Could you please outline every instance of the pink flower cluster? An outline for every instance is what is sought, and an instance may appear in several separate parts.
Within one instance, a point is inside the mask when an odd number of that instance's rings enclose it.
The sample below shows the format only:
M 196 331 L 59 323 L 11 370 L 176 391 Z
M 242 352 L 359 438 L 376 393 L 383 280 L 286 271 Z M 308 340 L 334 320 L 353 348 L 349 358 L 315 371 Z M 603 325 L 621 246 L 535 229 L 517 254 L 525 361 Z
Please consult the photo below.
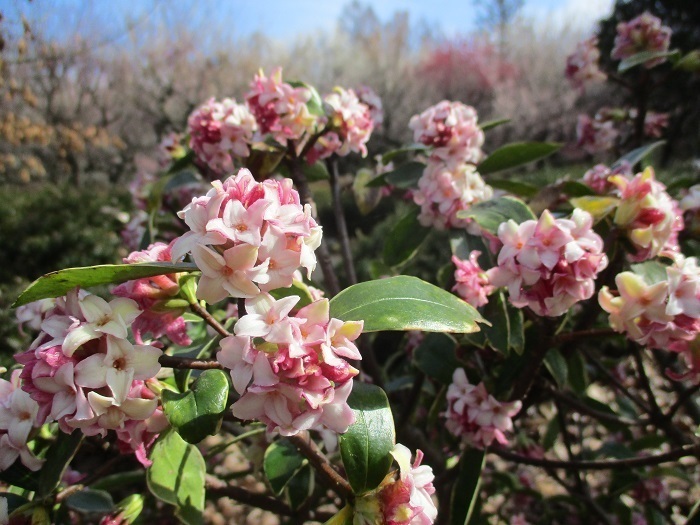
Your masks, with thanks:
M 327 299 L 318 300 L 302 308 L 294 316 L 290 314 L 300 297 L 294 296 L 276 300 L 266 293 L 262 293 L 246 301 L 246 312 L 234 326 L 234 335 L 223 339 L 217 357 L 220 363 L 230 370 L 234 389 L 242 396 L 231 406 L 234 416 L 246 420 L 259 420 L 266 424 L 269 431 L 276 431 L 283 435 L 293 435 L 303 430 L 314 429 L 328 429 L 342 434 L 354 420 L 353 414 L 346 401 L 352 389 L 352 378 L 359 372 L 348 363 L 347 359 L 361 360 L 361 354 L 353 342 L 362 332 L 362 321 L 345 322 L 329 317 L 329 303 Z
M 607 194 L 616 187 L 610 180 L 611 175 L 632 175 L 632 167 L 629 162 L 623 161 L 617 167 L 612 169 L 604 164 L 598 164 L 584 173 L 582 182 L 599 194 Z
M 468 260 L 462 260 L 455 256 L 451 258 L 456 267 L 454 275 L 456 283 L 452 290 L 456 292 L 464 301 L 475 307 L 483 306 L 488 303 L 488 297 L 495 289 L 490 283 L 487 275 L 485 271 L 481 269 L 477 260 L 481 253 L 480 251 L 472 251 L 469 256 Z
M 594 154 L 604 152 L 612 149 L 620 133 L 615 126 L 615 122 L 599 112 L 592 120 L 588 115 L 582 114 L 578 116 L 576 131 L 577 137 L 577 146 L 581 148 L 589 154 Z
M 570 219 L 555 219 L 547 209 L 538 220 L 528 220 L 519 225 L 511 219 L 498 227 L 498 238 L 504 244 L 498 255 L 498 266 L 487 271 L 488 277 L 495 287 L 508 286 L 510 303 L 519 308 L 528 306 L 538 315 L 555 317 L 562 315 L 577 302 L 590 298 L 594 291 L 594 280 L 599 272 L 607 266 L 608 260 L 603 250 L 603 241 L 592 229 L 592 219 L 591 214 L 576 208 Z
M 585 84 L 595 82 L 600 82 L 606 80 L 607 75 L 600 70 L 599 65 L 600 52 L 597 46 L 598 42 L 597 37 L 592 37 L 577 44 L 575 51 L 567 57 L 566 64 L 565 75 L 574 88 L 583 91 Z
M 200 162 L 204 164 L 218 174 L 233 172 L 234 165 L 232 156 L 241 157 L 247 157 L 249 153 L 248 145 L 251 141 L 257 126 L 255 118 L 245 104 L 238 104 L 235 100 L 227 98 L 220 102 L 213 98 L 195 110 L 188 119 L 188 130 L 190 137 L 190 146 Z
M 468 220 L 457 218 L 457 213 L 470 207 L 470 205 L 490 199 L 493 194 L 492 188 L 486 184 L 473 165 L 464 163 L 451 168 L 447 164 L 430 160 L 418 182 L 418 187 L 413 193 L 413 201 L 421 207 L 419 218 L 420 223 L 425 226 L 432 226 L 438 229 L 466 227 Z
M 628 338 L 640 344 L 654 348 L 667 349 L 683 353 L 693 362 L 691 342 L 696 338 L 700 329 L 700 270 L 694 257 L 686 258 L 677 254 L 674 264 L 666 268 L 667 279 L 653 284 L 647 283 L 643 277 L 633 272 L 622 272 L 616 276 L 617 294 L 604 287 L 599 292 L 599 301 L 602 308 L 609 313 L 609 322 L 616 331 L 626 334 Z
M 23 388 L 39 406 L 37 419 L 39 423 L 55 420 L 66 434 L 78 428 L 87 435 L 105 434 L 107 430 L 116 430 L 120 440 L 127 440 L 135 450 L 142 444 L 134 440 L 144 436 L 132 430 L 154 415 L 159 401 L 142 384 L 155 376 L 160 369 L 159 358 L 162 351 L 150 345 L 134 345 L 126 339 L 130 325 L 140 313 L 136 302 L 125 298 L 116 298 L 109 302 L 96 296 L 75 289 L 66 296 L 57 299 L 55 307 L 46 314 L 41 326 L 41 332 L 27 351 L 15 356 L 16 360 L 24 366 L 20 374 Z
M 464 163 L 477 163 L 484 157 L 481 147 L 484 141 L 484 133 L 479 127 L 477 114 L 475 109 L 460 102 L 443 101 L 427 109 L 419 115 L 414 115 L 409 122 L 409 128 L 413 130 L 415 141 L 431 147 L 431 159 L 445 163 L 452 169 Z
M 361 101 L 352 89 L 346 90 L 337 86 L 332 93 L 325 96 L 324 100 L 332 110 L 329 119 L 328 126 L 331 131 L 323 136 L 328 146 L 319 154 L 320 158 L 325 158 L 334 153 L 340 156 L 345 156 L 351 152 L 361 153 L 363 157 L 367 155 L 366 143 L 369 139 L 374 128 L 374 123 L 371 115 L 369 106 Z M 328 137 L 333 135 L 338 138 L 332 139 Z
M 458 367 L 453 374 L 453 380 L 447 391 L 448 410 L 442 414 L 447 418 L 446 425 L 447 429 L 456 436 L 476 447 L 489 447 L 494 440 L 503 445 L 507 444 L 506 432 L 512 431 L 513 427 L 511 418 L 519 412 L 522 406 L 520 401 L 506 402 L 500 402 L 488 393 L 483 383 L 476 386 L 469 382 L 464 369 Z
M 251 298 L 264 291 L 291 286 L 294 272 L 301 266 L 310 274 L 316 266 L 315 250 L 321 242 L 321 227 L 312 219 L 310 205 L 302 206 L 297 191 L 293 189 L 291 180 L 267 180 L 258 184 L 248 169 L 241 169 L 236 176 L 232 176 L 222 183 L 218 180 L 212 183 L 213 188 L 204 196 L 196 198 L 178 214 L 191 229 L 172 244 L 172 260 L 179 261 L 187 252 L 191 253 L 195 263 L 202 272 L 197 291 L 197 297 L 210 303 L 215 303 L 227 297 Z
M 259 132 L 264 135 L 271 134 L 274 139 L 285 147 L 289 141 L 298 140 L 305 134 L 313 131 L 317 122 L 317 118 L 309 112 L 306 104 L 311 98 L 311 91 L 304 87 L 294 87 L 287 83 L 282 81 L 282 69 L 277 67 L 268 78 L 262 70 L 255 76 L 246 97 L 246 101 L 257 122 Z
M 435 489 L 433 485 L 434 475 L 431 466 L 421 465 L 423 458 L 423 451 L 417 450 L 415 460 L 411 464 L 411 453 L 409 449 L 398 442 L 391 453 L 399 466 L 399 475 L 397 480 L 392 478 L 381 485 L 378 496 L 382 518 L 379 522 L 389 525 L 432 525 L 437 517 L 437 509 L 432 499 Z
M 382 100 L 376 92 L 371 87 L 364 85 L 362 85 L 355 89 L 355 92 L 360 101 L 368 107 L 370 112 L 370 116 L 374 127 L 377 128 L 382 125 L 384 119 L 383 106 Z
M 132 329 L 136 343 L 143 344 L 142 334 L 150 333 L 154 339 L 167 335 L 173 342 L 181 346 L 188 346 L 192 343 L 187 333 L 182 309 L 173 309 L 165 307 L 167 300 L 177 296 L 180 291 L 177 274 L 167 274 L 129 281 L 116 287 L 111 291 L 114 295 L 131 299 L 137 303 L 141 313 L 133 322 Z M 146 250 L 133 252 L 123 260 L 128 264 L 150 262 L 172 262 L 171 246 L 159 242 L 149 246 Z
M 620 202 L 615 212 L 614 223 L 624 229 L 636 249 L 636 253 L 629 256 L 632 261 L 641 261 L 656 256 L 663 250 L 674 252 L 679 251 L 677 236 L 684 226 L 682 212 L 677 201 L 671 198 L 665 190 L 665 186 L 655 179 L 653 168 L 648 168 L 643 172 L 631 178 L 620 175 L 611 176 L 609 180 L 615 185 L 620 196 Z
M 37 428 L 42 425 L 38 419 L 39 406 L 36 401 L 31 398 L 29 394 L 20 388 L 20 370 L 13 370 L 10 381 L 0 378 L 0 471 L 6 470 L 19 458 L 24 465 L 32 471 L 36 471 L 41 467 L 43 460 L 38 459 L 27 446 L 27 442 L 33 429 Z
M 668 26 L 663 26 L 661 20 L 647 11 L 628 22 L 622 22 L 617 25 L 617 33 L 611 55 L 613 59 L 625 59 L 642 52 L 663 52 L 668 50 L 670 44 L 671 30 Z M 666 61 L 667 57 L 659 57 L 645 61 L 644 66 L 649 69 Z

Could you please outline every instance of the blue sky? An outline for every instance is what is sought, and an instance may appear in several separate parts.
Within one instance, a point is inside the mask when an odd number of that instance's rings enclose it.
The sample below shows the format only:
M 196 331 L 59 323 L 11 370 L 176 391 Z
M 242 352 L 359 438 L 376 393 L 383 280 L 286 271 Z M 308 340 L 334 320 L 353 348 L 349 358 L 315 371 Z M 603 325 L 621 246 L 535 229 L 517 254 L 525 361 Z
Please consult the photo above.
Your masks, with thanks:
M 211 27 L 211 31 L 226 31 L 235 36 L 245 37 L 257 31 L 284 41 L 289 41 L 300 35 L 309 35 L 334 28 L 344 7 L 350 0 L 158 0 L 35 0 L 31 3 L 26 0 L 0 0 L 0 9 L 11 23 L 16 21 L 18 12 L 26 13 L 30 19 L 39 20 L 44 27 L 59 34 L 79 33 L 86 36 L 97 31 L 103 36 L 118 35 L 123 31 L 127 17 L 141 24 L 148 24 L 155 9 L 174 22 L 191 20 L 198 27 Z M 397 10 L 408 11 L 412 22 L 422 19 L 430 26 L 449 37 L 470 32 L 476 28 L 476 11 L 472 0 L 375 0 L 374 2 L 362 1 L 361 4 L 370 4 L 382 21 L 388 21 Z M 526 0 L 522 15 L 546 22 L 572 25 L 587 29 L 599 18 L 610 11 L 612 0 Z

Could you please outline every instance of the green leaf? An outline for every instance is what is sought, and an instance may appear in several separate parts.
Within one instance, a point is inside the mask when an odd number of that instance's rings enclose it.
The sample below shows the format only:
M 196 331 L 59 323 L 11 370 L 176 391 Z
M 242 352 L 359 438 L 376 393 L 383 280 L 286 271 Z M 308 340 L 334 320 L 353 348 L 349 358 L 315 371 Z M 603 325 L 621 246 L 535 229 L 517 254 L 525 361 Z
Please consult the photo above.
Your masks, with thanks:
M 357 171 L 353 180 L 352 189 L 356 204 L 362 215 L 367 215 L 378 205 L 382 198 L 382 189 L 375 187 L 370 187 L 367 185 L 377 177 L 374 170 L 364 168 Z
M 179 172 L 183 170 L 193 164 L 195 158 L 195 154 L 193 150 L 188 150 L 186 154 L 174 161 L 170 168 L 168 169 L 167 174 L 174 174 Z
M 643 277 L 644 281 L 649 285 L 653 285 L 663 281 L 667 281 L 669 278 L 667 272 L 667 266 L 656 260 L 651 260 L 640 263 L 631 265 L 631 268 L 634 273 Z
M 75 430 L 70 434 L 66 434 L 62 432 L 58 433 L 56 440 L 47 451 L 46 460 L 39 473 L 39 483 L 37 493 L 38 497 L 48 497 L 58 486 L 66 468 L 75 455 L 81 443 L 84 436 L 80 430 Z
M 525 343 L 524 324 L 524 318 L 523 311 L 507 304 L 507 309 L 509 317 L 509 348 L 516 352 L 517 354 L 522 355 Z
M 325 113 L 323 109 L 323 101 L 317 90 L 311 85 L 305 82 L 296 80 L 292 80 L 287 82 L 287 83 L 296 88 L 302 87 L 310 91 L 311 96 L 306 105 L 311 114 L 317 116 L 325 116 Z
M 314 482 L 314 472 L 308 463 L 298 471 L 289 481 L 284 491 L 286 499 L 288 500 L 290 507 L 294 510 L 300 509 L 307 501 L 313 493 L 315 485 Z
M 560 426 L 558 418 L 552 418 L 549 422 L 542 440 L 542 446 L 545 451 L 549 450 L 553 447 L 557 440 L 560 432 Z
M 291 479 L 308 461 L 300 454 L 295 446 L 288 439 L 281 439 L 268 446 L 265 452 L 263 462 L 263 469 L 273 491 L 276 496 L 281 496 L 285 488 Z
M 78 286 L 85 288 L 107 284 L 116 284 L 131 280 L 172 273 L 198 271 L 197 267 L 193 264 L 187 263 L 138 263 L 134 264 L 123 264 L 103 265 L 65 269 L 49 273 L 37 279 L 24 290 L 12 306 L 14 308 L 41 299 L 63 296 L 69 291 Z
M 505 356 L 508 355 L 510 348 L 510 318 L 504 293 L 500 291 L 490 297 L 488 304 L 484 306 L 482 311 L 484 316 L 491 324 L 491 326 L 484 326 L 483 331 L 491 347 Z
M 674 65 L 674 69 L 678 69 L 694 73 L 700 71 L 700 50 L 693 50 L 688 53 L 684 56 L 679 58 Z
M 499 148 L 490 155 L 478 165 L 477 169 L 480 174 L 484 175 L 520 166 L 547 157 L 560 149 L 563 144 L 544 142 L 522 142 L 508 144 Z
M 395 433 L 392 413 L 385 392 L 377 386 L 354 381 L 352 392 L 348 399 L 348 403 L 354 413 L 355 421 L 349 428 L 347 432 L 339 436 L 339 443 L 342 460 L 351 486 L 355 494 L 361 494 L 377 487 L 389 471 L 393 460 L 391 453 L 395 443 Z
M 104 514 L 111 513 L 114 509 L 114 503 L 112 497 L 108 492 L 102 490 L 85 489 L 72 494 L 65 500 L 65 504 L 70 508 L 76 511 L 87 514 L 95 513 Z
M 583 196 L 571 199 L 570 202 L 575 208 L 579 208 L 591 214 L 595 222 L 597 223 L 618 207 L 620 201 L 617 198 L 604 196 Z
M 479 497 L 479 490 L 481 482 L 481 475 L 485 459 L 485 451 L 471 448 L 463 452 L 459 462 L 459 470 L 458 477 L 452 491 L 450 503 L 450 525 L 469 525 L 477 501 Z
M 382 164 L 386 165 L 396 157 L 402 154 L 416 151 L 421 152 L 425 151 L 428 148 L 424 144 L 419 143 L 410 145 L 394 150 L 390 151 L 386 153 L 382 156 Z
M 306 176 L 308 182 L 313 182 L 330 179 L 330 175 L 327 169 L 325 161 L 319 161 L 312 165 L 305 163 L 302 166 L 302 171 Z
M 7 501 L 7 511 L 8 515 L 24 505 L 28 504 L 29 502 L 26 498 L 14 493 L 6 492 L 0 492 L 0 498 L 5 498 Z
M 347 505 L 327 521 L 324 525 L 353 525 L 354 510 L 352 506 Z
M 470 256 L 472 251 L 477 250 L 481 252 L 477 260 L 482 268 L 492 266 L 493 262 L 490 258 L 490 251 L 483 238 L 484 237 L 467 234 L 465 230 L 454 230 L 450 232 L 450 245 L 452 254 L 463 260 L 467 260 Z
M 25 466 L 22 463 L 19 457 L 11 466 L 3 471 L 0 471 L 0 481 L 18 487 L 20 487 L 29 491 L 36 491 L 38 487 L 38 477 L 37 473 L 30 470 Z
M 496 119 L 485 122 L 480 125 L 481 130 L 485 132 L 489 130 L 510 122 L 512 120 L 508 118 L 501 119 Z
M 295 308 L 300 309 L 312 303 L 313 299 L 309 287 L 304 283 L 294 279 L 291 286 L 286 288 L 279 288 L 268 292 L 277 300 L 291 296 L 296 296 L 300 298 L 298 303 L 296 303 Z
M 504 179 L 497 179 L 495 180 L 491 179 L 487 182 L 492 187 L 503 190 L 516 195 L 528 198 L 532 197 L 539 192 L 539 188 L 535 185 L 520 181 Z
M 396 266 L 401 264 L 408 260 L 412 257 L 429 234 L 431 230 L 421 225 L 418 219 L 420 209 L 416 208 L 400 220 L 394 227 L 385 240 L 383 251 L 383 262 L 389 266 Z
M 194 382 L 190 390 L 183 393 L 178 393 L 163 389 L 162 396 L 164 413 L 171 425 L 175 427 L 184 440 L 190 443 L 198 443 L 207 436 L 218 432 L 228 401 L 229 383 L 226 374 L 220 370 L 205 370 Z
M 625 72 L 634 67 L 645 63 L 651 60 L 659 58 L 670 58 L 679 55 L 679 50 L 672 50 L 670 51 L 644 51 L 633 55 L 622 60 L 618 66 L 618 72 L 621 73 Z
M 153 448 L 150 457 L 153 463 L 147 470 L 147 484 L 150 492 L 160 500 L 177 507 L 176 513 L 182 522 L 188 525 L 201 525 L 203 521 L 202 512 L 204 507 L 205 487 L 205 464 L 202 456 L 197 447 L 184 441 L 177 432 L 170 430 L 160 436 Z
M 388 330 L 418 330 L 430 332 L 469 333 L 480 330 L 476 322 L 485 322 L 478 312 L 471 306 L 454 295 L 446 291 L 415 277 L 407 276 L 397 276 L 389 278 L 360 283 L 345 289 L 330 300 L 330 316 L 344 321 L 364 320 L 364 332 Z
M 652 152 L 656 149 L 665 144 L 666 141 L 660 140 L 637 148 L 627 153 L 611 165 L 610 169 L 613 171 L 621 166 L 624 161 L 629 162 L 632 167 L 633 167 L 648 156 Z
M 401 166 L 374 179 L 365 186 L 370 187 L 378 187 L 390 184 L 401 189 L 417 188 L 418 181 L 421 177 L 425 168 L 425 164 L 414 161 L 401 165 Z
M 555 348 L 551 348 L 546 354 L 544 360 L 545 365 L 556 381 L 559 386 L 562 387 L 566 385 L 568 380 L 568 366 L 566 361 L 559 351 Z
M 443 333 L 428 333 L 413 354 L 413 362 L 415 366 L 429 377 L 447 385 L 451 384 L 454 370 L 460 366 L 455 354 L 457 343 L 451 336 Z
M 499 225 L 511 219 L 519 224 L 527 220 L 536 220 L 536 216 L 524 202 L 518 199 L 506 196 L 493 199 L 479 203 L 457 213 L 457 217 L 466 219 L 470 218 L 474 220 L 484 229 L 490 233 L 497 234 Z
M 580 352 L 573 352 L 571 356 L 567 359 L 568 381 L 572 389 L 576 394 L 583 395 L 588 387 L 589 381 L 586 365 L 584 358 Z
M 558 187 L 563 193 L 572 197 L 576 197 L 591 196 L 596 195 L 595 191 L 587 185 L 582 183 L 578 181 L 567 180 L 559 184 Z

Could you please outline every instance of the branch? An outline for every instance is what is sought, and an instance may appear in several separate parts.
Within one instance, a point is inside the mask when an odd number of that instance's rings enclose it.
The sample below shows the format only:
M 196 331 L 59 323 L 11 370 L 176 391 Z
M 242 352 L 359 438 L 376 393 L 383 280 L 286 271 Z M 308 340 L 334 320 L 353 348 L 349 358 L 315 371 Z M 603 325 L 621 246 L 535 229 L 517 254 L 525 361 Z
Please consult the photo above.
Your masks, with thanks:
M 565 461 L 530 457 L 511 452 L 499 447 L 491 447 L 488 451 L 502 458 L 516 463 L 548 468 L 586 470 L 608 470 L 627 469 L 648 466 L 655 466 L 663 463 L 675 461 L 681 458 L 700 454 L 700 444 L 686 445 L 661 454 L 643 457 L 623 459 L 584 461 Z
M 584 330 L 559 334 L 553 338 L 552 345 L 557 346 L 572 341 L 576 341 L 580 339 L 607 337 L 618 335 L 618 333 L 611 329 L 590 329 L 588 330 Z
M 290 507 L 283 502 L 260 493 L 255 493 L 234 485 L 230 485 L 223 481 L 211 475 L 206 475 L 206 483 L 207 495 L 218 497 L 228 497 L 244 504 L 252 506 L 284 516 L 296 516 Z
M 203 360 L 191 358 L 171 356 L 169 355 L 161 355 L 159 362 L 162 366 L 175 369 L 195 369 L 199 370 L 218 369 L 224 370 L 224 368 L 217 360 Z
M 327 161 L 328 170 L 329 168 L 332 201 L 338 233 L 340 240 L 344 265 L 348 280 L 350 285 L 358 283 L 355 269 L 345 217 L 342 207 L 337 159 Z
M 202 306 L 198 303 L 194 303 L 190 303 L 191 310 L 200 316 L 219 334 L 224 337 L 233 335 L 220 323 Z
M 329 461 L 311 438 L 308 432 L 300 432 L 302 433 L 287 437 L 309 461 L 330 488 L 347 501 L 352 501 L 354 497 L 352 489 L 348 482 L 336 471 Z
M 635 420 L 614 415 L 596 410 L 589 406 L 579 399 L 569 396 L 552 388 L 547 388 L 547 392 L 563 403 L 576 409 L 579 413 L 587 415 L 599 420 L 630 426 L 640 426 L 648 424 L 650 421 L 646 419 Z

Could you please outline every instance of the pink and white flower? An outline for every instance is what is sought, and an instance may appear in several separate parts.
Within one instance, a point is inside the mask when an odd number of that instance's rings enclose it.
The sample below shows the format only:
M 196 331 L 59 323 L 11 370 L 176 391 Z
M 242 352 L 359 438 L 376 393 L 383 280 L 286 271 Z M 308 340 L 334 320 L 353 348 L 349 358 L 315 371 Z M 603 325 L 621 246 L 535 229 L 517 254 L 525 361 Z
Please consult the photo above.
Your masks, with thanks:
M 577 44 L 575 51 L 567 57 L 565 75 L 574 88 L 583 91 L 585 84 L 596 82 L 606 81 L 607 75 L 600 70 L 599 65 L 600 52 L 598 48 L 598 41 L 597 37 L 592 37 Z
M 506 402 L 500 402 L 488 393 L 483 383 L 476 386 L 469 382 L 464 369 L 458 367 L 453 374 L 453 382 L 448 386 L 447 397 L 448 409 L 443 415 L 447 419 L 446 426 L 453 434 L 473 446 L 482 447 L 488 447 L 495 440 L 502 445 L 508 444 L 506 433 L 511 431 L 513 427 L 511 418 L 519 412 L 522 405 L 520 401 Z
M 489 283 L 488 276 L 480 267 L 477 259 L 481 253 L 480 251 L 472 251 L 467 260 L 462 260 L 455 256 L 451 258 L 456 267 L 454 275 L 456 283 L 452 290 L 456 292 L 463 300 L 475 307 L 479 307 L 488 303 L 488 296 L 496 289 Z
M 663 184 L 656 180 L 652 168 L 648 168 L 643 172 L 638 174 L 632 179 L 618 174 L 609 179 L 617 188 L 621 199 L 614 216 L 614 223 L 625 231 L 636 249 L 636 253 L 628 255 L 632 261 L 642 261 L 658 255 L 662 251 L 679 252 L 677 236 L 684 226 L 682 212 L 677 202 L 668 195 Z
M 479 128 L 476 110 L 459 102 L 452 102 L 445 100 L 429 108 L 419 115 L 414 115 L 409 122 L 409 128 L 413 130 L 414 140 L 432 148 L 430 152 L 431 158 L 436 161 L 440 161 L 448 165 L 449 169 L 453 169 L 464 163 L 476 164 L 482 159 L 484 155 L 481 149 L 484 141 L 484 132 Z
M 231 373 L 234 388 L 242 397 L 231 406 L 234 416 L 247 420 L 259 420 L 266 424 L 269 430 L 285 435 L 292 435 L 307 429 L 329 429 L 335 432 L 345 432 L 353 420 L 352 412 L 347 404 L 347 398 L 352 389 L 352 379 L 358 372 L 346 359 L 362 359 L 354 342 L 362 331 L 362 322 L 343 322 L 329 317 L 329 304 L 327 299 L 318 300 L 289 316 L 299 299 L 296 295 L 276 301 L 264 293 L 246 301 L 246 314 L 239 319 L 234 328 L 235 335 L 223 339 L 217 358 Z
M 626 161 L 622 161 L 617 167 L 613 169 L 603 164 L 598 164 L 584 173 L 582 182 L 594 190 L 597 194 L 606 194 L 611 192 L 616 186 L 609 180 L 612 175 L 632 175 L 632 166 Z
M 355 89 L 355 92 L 360 101 L 366 105 L 369 109 L 373 125 L 375 129 L 382 125 L 384 118 L 382 101 L 379 95 L 371 88 L 365 85 L 361 85 Z
M 413 201 L 422 208 L 418 218 L 421 224 L 439 229 L 465 227 L 469 220 L 456 217 L 458 212 L 467 209 L 473 204 L 490 199 L 493 194 L 492 188 L 486 184 L 472 164 L 461 164 L 452 168 L 443 163 L 430 160 L 418 182 L 418 187 L 413 193 Z
M 581 148 L 588 153 L 595 154 L 608 151 L 613 148 L 616 141 L 619 135 L 619 131 L 615 126 L 615 122 L 610 119 L 599 118 L 599 114 L 592 120 L 588 115 L 582 114 L 578 116 L 576 131 L 577 137 L 577 146 Z
M 617 26 L 617 33 L 614 43 L 614 47 L 611 53 L 612 58 L 622 60 L 642 52 L 663 52 L 668 50 L 670 44 L 671 30 L 668 26 L 663 26 L 661 20 L 647 11 L 628 22 L 620 22 Z M 668 57 L 657 57 L 644 62 L 645 68 L 651 68 L 666 61 Z
M 234 99 L 226 98 L 220 102 L 213 98 L 195 110 L 188 119 L 188 130 L 190 137 L 190 146 L 200 162 L 207 166 L 216 174 L 224 174 L 234 170 L 234 157 L 246 157 L 250 154 L 249 145 L 257 128 L 255 118 L 246 105 L 237 103 Z
M 361 153 L 363 157 L 367 155 L 366 143 L 369 139 L 374 128 L 374 123 L 372 119 L 369 106 L 361 101 L 352 89 L 344 89 L 337 86 L 332 93 L 325 96 L 324 100 L 332 110 L 328 124 L 329 128 L 338 135 L 340 145 L 334 152 L 340 156 L 345 156 L 351 152 Z
M 7 470 L 18 458 L 29 470 L 36 471 L 41 467 L 44 461 L 36 457 L 28 447 L 27 443 L 33 430 L 41 426 L 39 415 L 39 407 L 36 401 L 31 398 L 29 394 L 20 388 L 20 370 L 14 370 L 9 381 L 0 378 L 0 471 Z

